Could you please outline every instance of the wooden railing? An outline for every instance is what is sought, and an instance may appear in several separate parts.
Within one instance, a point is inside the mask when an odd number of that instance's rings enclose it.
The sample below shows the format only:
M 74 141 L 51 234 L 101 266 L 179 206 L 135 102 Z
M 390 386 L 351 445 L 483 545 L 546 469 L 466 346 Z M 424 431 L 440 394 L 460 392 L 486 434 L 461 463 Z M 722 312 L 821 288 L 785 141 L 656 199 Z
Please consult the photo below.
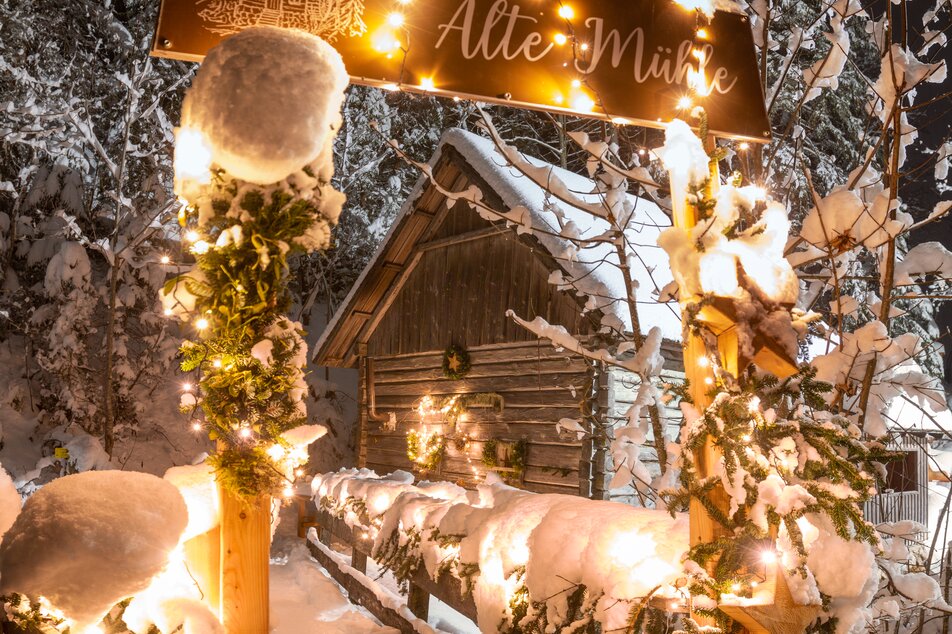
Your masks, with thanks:
M 298 536 L 306 539 L 310 528 L 315 528 L 320 545 L 308 539 L 307 545 L 312 555 L 347 592 L 351 601 L 364 607 L 386 626 L 397 628 L 403 634 L 414 634 L 418 632 L 411 621 L 415 618 L 425 623 L 429 615 L 430 596 L 434 597 L 474 622 L 477 618 L 476 607 L 471 595 L 464 591 L 461 581 L 449 575 L 443 575 L 436 581 L 430 578 L 425 569 L 419 569 L 409 582 L 405 610 L 398 609 L 382 600 L 374 588 L 376 583 L 367 576 L 367 561 L 371 556 L 372 542 L 362 537 L 360 532 L 350 527 L 343 521 L 316 507 L 312 499 L 305 496 L 298 496 Z M 331 545 L 336 543 L 346 545 L 351 550 L 351 563 L 349 568 L 330 554 Z

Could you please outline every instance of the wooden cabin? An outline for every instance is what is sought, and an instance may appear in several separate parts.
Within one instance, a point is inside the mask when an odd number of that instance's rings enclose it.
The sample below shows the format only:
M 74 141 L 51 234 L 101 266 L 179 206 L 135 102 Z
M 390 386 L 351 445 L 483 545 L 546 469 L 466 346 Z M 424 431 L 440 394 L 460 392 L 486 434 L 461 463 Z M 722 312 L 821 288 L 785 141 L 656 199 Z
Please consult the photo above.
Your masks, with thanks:
M 399 469 L 421 472 L 421 466 L 408 458 L 408 442 L 423 442 L 411 432 L 422 431 L 421 410 L 429 430 L 440 429 L 446 441 L 441 461 L 420 475 L 473 485 L 475 475 L 492 468 L 528 490 L 605 498 L 611 495 L 606 484 L 607 444 L 556 429 L 562 419 L 578 420 L 583 409 L 604 420 L 622 420 L 632 402 L 638 379 L 628 373 L 600 368 L 569 352 L 559 350 L 507 317 L 507 309 L 529 321 L 538 315 L 580 337 L 593 338 L 605 322 L 622 320 L 612 304 L 592 310 L 591 301 L 550 283 L 554 273 L 567 272 L 552 255 L 553 243 L 544 244 L 531 234 L 512 230 L 501 215 L 478 213 L 468 203 L 446 193 L 478 191 L 484 203 L 500 213 L 528 213 L 534 227 L 556 226 L 553 215 L 581 213 L 548 199 L 544 191 L 508 165 L 489 140 L 461 130 L 448 131 L 431 163 L 434 182 L 421 178 L 384 241 L 317 343 L 314 361 L 320 366 L 359 368 L 358 465 L 384 473 Z M 644 235 L 635 236 L 644 247 L 644 309 L 640 311 L 643 330 L 658 325 L 664 333 L 665 372 L 673 378 L 681 373 L 680 321 L 675 307 L 655 303 L 648 296 L 656 280 L 670 281 L 666 255 L 654 243 L 659 229 L 671 222 L 653 203 L 637 199 L 638 213 L 645 213 Z M 574 192 L 591 192 L 594 184 L 587 178 L 551 167 Z M 611 288 L 618 268 L 603 264 L 592 266 L 591 275 L 601 286 Z M 469 372 L 456 380 L 444 367 L 445 362 L 459 366 L 461 356 L 468 356 Z M 438 414 L 456 396 L 468 401 L 465 413 Z M 648 466 L 657 459 L 646 449 L 644 459 Z M 670 423 L 676 428 L 678 412 L 669 411 Z M 633 491 L 619 490 L 612 497 L 630 495 Z
M 502 214 L 528 213 L 534 226 L 554 228 L 552 204 L 560 205 L 559 212 L 583 221 L 562 203 L 555 203 L 504 159 L 489 140 L 461 130 L 449 130 L 430 164 L 435 182 L 421 177 L 378 251 L 322 334 L 315 351 L 316 365 L 358 369 L 358 465 L 384 474 L 402 468 L 429 478 L 471 484 L 488 469 L 499 471 L 527 490 L 626 500 L 634 498 L 632 488 L 610 490 L 606 476 L 612 472 L 607 443 L 557 429 L 562 419 L 578 420 L 583 410 L 613 425 L 623 420 L 634 399 L 638 378 L 615 368 L 600 368 L 572 353 L 555 348 L 506 316 L 507 309 L 528 320 L 540 316 L 582 338 L 595 337 L 603 323 L 625 321 L 610 305 L 590 311 L 586 300 L 549 282 L 565 265 L 551 255 L 559 247 L 508 227 Z M 886 487 L 864 507 L 872 522 L 907 520 L 928 521 L 927 421 L 913 409 L 900 407 L 891 416 L 906 432 L 894 447 L 907 453 L 905 460 L 888 465 Z M 662 327 L 666 377 L 674 381 L 683 376 L 680 323 L 675 307 L 654 302 L 649 290 L 671 279 L 666 256 L 655 244 L 656 234 L 670 220 L 651 202 L 638 200 L 639 210 L 647 220 L 643 234 L 634 238 L 645 266 L 639 307 L 643 329 Z M 408 432 L 422 430 L 421 405 L 428 396 L 435 410 L 454 395 L 471 399 L 464 416 L 437 416 L 427 427 L 440 430 L 446 441 L 441 461 L 426 471 L 408 458 Z M 452 345 L 467 353 L 471 367 L 464 377 L 453 380 L 444 370 L 445 353 Z M 464 192 L 473 187 L 498 216 L 477 213 L 466 201 L 444 194 Z M 590 192 L 593 185 L 587 178 L 549 166 L 574 192 Z M 590 273 L 605 287 L 617 286 L 614 266 L 594 266 Z M 680 412 L 666 409 L 669 440 L 679 432 Z M 651 438 L 641 454 L 650 471 L 658 471 Z

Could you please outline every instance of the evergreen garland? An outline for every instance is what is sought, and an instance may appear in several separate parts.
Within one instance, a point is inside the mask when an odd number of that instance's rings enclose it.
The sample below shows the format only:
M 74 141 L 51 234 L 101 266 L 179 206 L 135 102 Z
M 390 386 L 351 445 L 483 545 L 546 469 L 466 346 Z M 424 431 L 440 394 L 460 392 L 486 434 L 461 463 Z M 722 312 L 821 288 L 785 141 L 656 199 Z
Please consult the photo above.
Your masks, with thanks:
M 288 478 L 273 449 L 287 446 L 280 436 L 306 422 L 304 368 L 307 353 L 300 326 L 283 315 L 289 309 L 288 257 L 327 245 L 334 218 L 327 216 L 324 206 L 337 194 L 306 169 L 275 185 L 262 187 L 229 178 L 223 171 L 216 171 L 210 184 L 180 218 L 198 265 L 195 270 L 167 282 L 164 292 L 167 306 L 171 300 L 177 313 L 192 320 L 198 336 L 182 343 L 182 370 L 201 372 L 198 396 L 185 405 L 195 415 L 199 406 L 204 416 L 198 424 L 219 447 L 209 461 L 215 467 L 218 481 L 227 489 L 247 499 L 273 490 Z
M 454 344 L 448 347 L 444 352 L 442 362 L 442 369 L 444 376 L 452 380 L 459 380 L 465 377 L 471 371 L 471 360 L 467 351 L 461 347 Z
M 815 380 L 816 369 L 805 365 L 797 374 L 782 381 L 773 376 L 750 371 L 735 385 L 718 384 L 713 403 L 693 421 L 686 421 L 687 430 L 681 458 L 680 489 L 661 492 L 671 512 L 687 510 L 691 498 L 699 500 L 713 520 L 725 529 L 726 537 L 693 546 L 686 557 L 703 567 L 714 564 L 709 577 L 695 579 L 690 589 L 693 595 L 706 595 L 718 602 L 722 594 L 749 595 L 757 580 L 753 572 L 764 567 L 761 556 L 774 552 L 774 541 L 781 527 L 786 531 L 795 552 L 794 561 L 784 561 L 786 568 L 806 577 L 806 549 L 798 520 L 813 513 L 828 518 L 837 535 L 845 540 L 866 542 L 875 548 L 879 544 L 874 528 L 863 519 L 861 505 L 873 495 L 882 462 L 897 457 L 880 443 L 863 441 L 859 428 L 827 411 L 822 397 L 832 386 Z M 739 489 L 733 494 L 734 513 L 723 511 L 713 497 L 723 481 L 719 476 L 700 479 L 694 457 L 710 438 L 723 457 L 723 475 Z M 787 488 L 798 501 L 783 508 L 761 500 L 759 484 L 777 476 Z M 725 632 L 732 626 L 723 612 L 698 610 L 718 619 Z

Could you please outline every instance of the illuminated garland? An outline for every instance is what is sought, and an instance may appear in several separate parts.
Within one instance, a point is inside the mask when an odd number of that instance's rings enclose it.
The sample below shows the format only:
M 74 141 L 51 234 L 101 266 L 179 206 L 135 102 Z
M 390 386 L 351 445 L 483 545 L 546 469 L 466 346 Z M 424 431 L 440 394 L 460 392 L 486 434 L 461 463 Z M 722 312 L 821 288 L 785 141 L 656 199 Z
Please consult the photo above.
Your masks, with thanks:
M 738 386 L 731 376 L 722 374 L 712 389 L 713 403 L 693 421 L 688 421 L 681 455 L 680 488 L 660 493 L 672 513 L 687 510 L 691 499 L 698 499 L 714 522 L 724 529 L 726 537 L 693 546 L 686 557 L 702 567 L 716 561 L 711 575 L 695 575 L 689 588 L 691 595 L 706 595 L 718 603 L 724 594 L 749 598 L 765 579 L 766 566 L 776 564 L 805 578 L 807 574 L 803 529 L 809 525 L 808 514 L 826 516 L 841 539 L 878 545 L 875 529 L 863 520 L 862 504 L 872 496 L 882 463 L 898 456 L 878 443 L 862 442 L 859 430 L 845 420 L 828 413 L 822 397 L 832 386 L 815 380 L 816 369 L 805 365 L 798 374 L 782 381 L 771 375 L 748 372 Z M 745 496 L 733 513 L 722 511 L 714 492 L 722 483 L 721 477 L 700 478 L 694 456 L 703 450 L 709 437 L 723 457 L 723 468 L 728 478 L 740 480 Z M 758 512 L 766 515 L 766 528 L 754 516 L 754 508 L 758 506 L 761 482 L 777 477 L 785 486 L 800 487 L 802 503 L 782 510 L 770 504 L 761 504 Z M 730 620 L 720 611 L 695 608 L 696 612 L 716 618 L 725 632 L 730 631 Z M 788 537 L 794 551 L 780 554 L 774 544 L 781 527 Z M 684 399 L 686 387 L 677 392 Z M 714 363 L 705 357 L 705 366 Z
M 443 434 L 425 430 L 410 430 L 407 434 L 407 455 L 411 462 L 425 472 L 435 472 L 440 467 L 446 446 L 446 439 Z
M 169 281 L 164 290 L 166 312 L 192 321 L 198 336 L 182 343 L 182 370 L 201 372 L 196 392 L 186 383 L 182 402 L 183 410 L 195 415 L 200 407 L 204 417 L 192 424 L 218 443 L 218 451 L 209 458 L 223 486 L 241 496 L 251 497 L 272 491 L 294 478 L 294 467 L 307 457 L 296 454 L 282 435 L 306 422 L 304 368 L 307 353 L 300 326 L 283 316 L 290 304 L 288 285 L 288 256 L 322 246 L 313 236 L 329 236 L 332 221 L 324 216 L 320 207 L 323 188 L 298 189 L 291 180 L 264 188 L 231 179 L 219 169 L 194 203 L 184 208 L 180 217 L 197 263 L 196 269 Z

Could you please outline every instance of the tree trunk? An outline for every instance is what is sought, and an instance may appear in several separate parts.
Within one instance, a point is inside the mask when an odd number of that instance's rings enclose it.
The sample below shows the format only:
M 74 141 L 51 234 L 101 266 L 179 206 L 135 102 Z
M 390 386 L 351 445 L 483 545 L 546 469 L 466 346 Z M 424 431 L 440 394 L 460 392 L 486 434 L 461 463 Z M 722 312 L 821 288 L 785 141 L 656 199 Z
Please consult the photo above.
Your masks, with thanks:
M 113 367 L 114 334 L 116 319 L 116 306 L 119 271 L 121 260 L 117 257 L 114 261 L 111 269 L 109 303 L 106 328 L 104 384 L 104 413 L 103 430 L 104 448 L 107 454 L 112 457 L 114 445 L 114 423 L 115 415 L 114 400 Z

